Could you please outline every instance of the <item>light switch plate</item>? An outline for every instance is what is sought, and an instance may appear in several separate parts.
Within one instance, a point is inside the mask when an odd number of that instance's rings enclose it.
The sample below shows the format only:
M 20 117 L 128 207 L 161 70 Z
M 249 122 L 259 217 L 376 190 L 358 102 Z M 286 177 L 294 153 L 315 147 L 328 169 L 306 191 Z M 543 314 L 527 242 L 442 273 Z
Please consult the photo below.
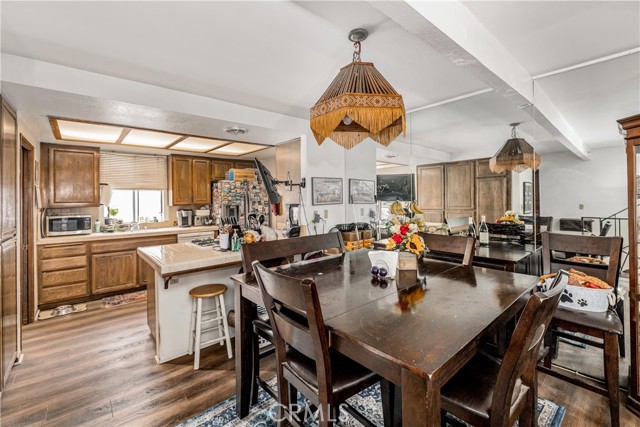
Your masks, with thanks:
M 328 211 L 326 208 L 324 211 L 324 219 L 327 219 L 328 217 Z

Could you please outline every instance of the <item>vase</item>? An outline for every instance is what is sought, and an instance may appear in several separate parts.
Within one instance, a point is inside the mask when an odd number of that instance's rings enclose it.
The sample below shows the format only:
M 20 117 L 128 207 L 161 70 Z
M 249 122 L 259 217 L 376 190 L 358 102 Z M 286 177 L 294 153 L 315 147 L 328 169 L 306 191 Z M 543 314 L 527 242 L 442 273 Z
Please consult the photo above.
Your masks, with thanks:
M 398 260 L 396 276 L 396 280 L 398 288 L 405 288 L 413 285 L 418 282 L 418 276 L 417 272 L 418 264 L 418 259 L 417 255 L 406 251 L 398 252 Z

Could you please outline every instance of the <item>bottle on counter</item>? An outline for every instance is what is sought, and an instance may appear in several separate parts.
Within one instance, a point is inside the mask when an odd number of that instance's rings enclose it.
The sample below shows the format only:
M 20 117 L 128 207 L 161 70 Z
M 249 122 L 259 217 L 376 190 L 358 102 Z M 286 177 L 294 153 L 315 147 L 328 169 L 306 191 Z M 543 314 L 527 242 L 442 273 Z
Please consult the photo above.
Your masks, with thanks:
M 231 250 L 235 252 L 239 251 L 240 249 L 240 242 L 237 233 L 235 233 L 232 235 L 231 242 Z
M 488 246 L 489 244 L 489 230 L 486 222 L 486 218 L 484 214 L 481 217 L 481 222 L 479 228 L 479 237 L 480 245 L 483 246 Z
M 99 219 L 96 219 L 94 223 L 94 232 L 99 233 L 101 231 L 101 227 Z
M 469 237 L 473 237 L 474 239 L 478 236 L 477 235 L 475 224 L 473 218 L 474 217 L 469 217 L 468 220 L 469 221 L 468 223 L 467 236 Z

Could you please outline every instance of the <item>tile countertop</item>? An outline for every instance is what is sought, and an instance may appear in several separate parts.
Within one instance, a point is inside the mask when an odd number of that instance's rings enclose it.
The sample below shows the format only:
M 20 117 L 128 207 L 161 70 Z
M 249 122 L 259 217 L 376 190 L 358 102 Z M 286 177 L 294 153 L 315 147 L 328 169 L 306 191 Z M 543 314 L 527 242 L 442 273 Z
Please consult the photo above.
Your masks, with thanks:
M 48 244 L 69 243 L 80 243 L 89 241 L 100 240 L 123 239 L 130 238 L 160 236 L 164 235 L 179 234 L 204 233 L 216 230 L 217 226 L 193 226 L 191 227 L 170 227 L 133 231 L 102 233 L 96 233 L 77 235 L 60 236 L 41 238 L 36 241 L 38 245 Z
M 211 248 L 204 248 L 196 247 L 186 243 L 177 243 L 166 245 L 154 246 L 138 248 L 137 253 L 155 269 L 161 275 L 178 274 L 186 271 L 211 268 L 212 269 L 223 266 L 227 267 L 234 264 L 241 265 L 241 253 L 228 251 L 216 251 Z

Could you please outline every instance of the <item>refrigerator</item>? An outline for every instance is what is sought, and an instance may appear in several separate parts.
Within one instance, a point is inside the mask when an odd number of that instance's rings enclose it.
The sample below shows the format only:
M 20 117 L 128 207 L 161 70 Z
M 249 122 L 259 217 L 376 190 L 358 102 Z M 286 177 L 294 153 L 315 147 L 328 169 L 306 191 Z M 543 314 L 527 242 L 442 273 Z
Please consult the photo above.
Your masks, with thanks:
M 265 189 L 261 182 L 257 181 L 251 181 L 219 180 L 212 183 L 212 212 L 215 222 L 220 223 L 220 218 L 226 218 L 235 217 L 238 224 L 244 228 L 248 226 L 247 218 L 253 213 L 257 217 L 264 215 L 264 225 L 270 226 L 270 206 L 267 194 Z

